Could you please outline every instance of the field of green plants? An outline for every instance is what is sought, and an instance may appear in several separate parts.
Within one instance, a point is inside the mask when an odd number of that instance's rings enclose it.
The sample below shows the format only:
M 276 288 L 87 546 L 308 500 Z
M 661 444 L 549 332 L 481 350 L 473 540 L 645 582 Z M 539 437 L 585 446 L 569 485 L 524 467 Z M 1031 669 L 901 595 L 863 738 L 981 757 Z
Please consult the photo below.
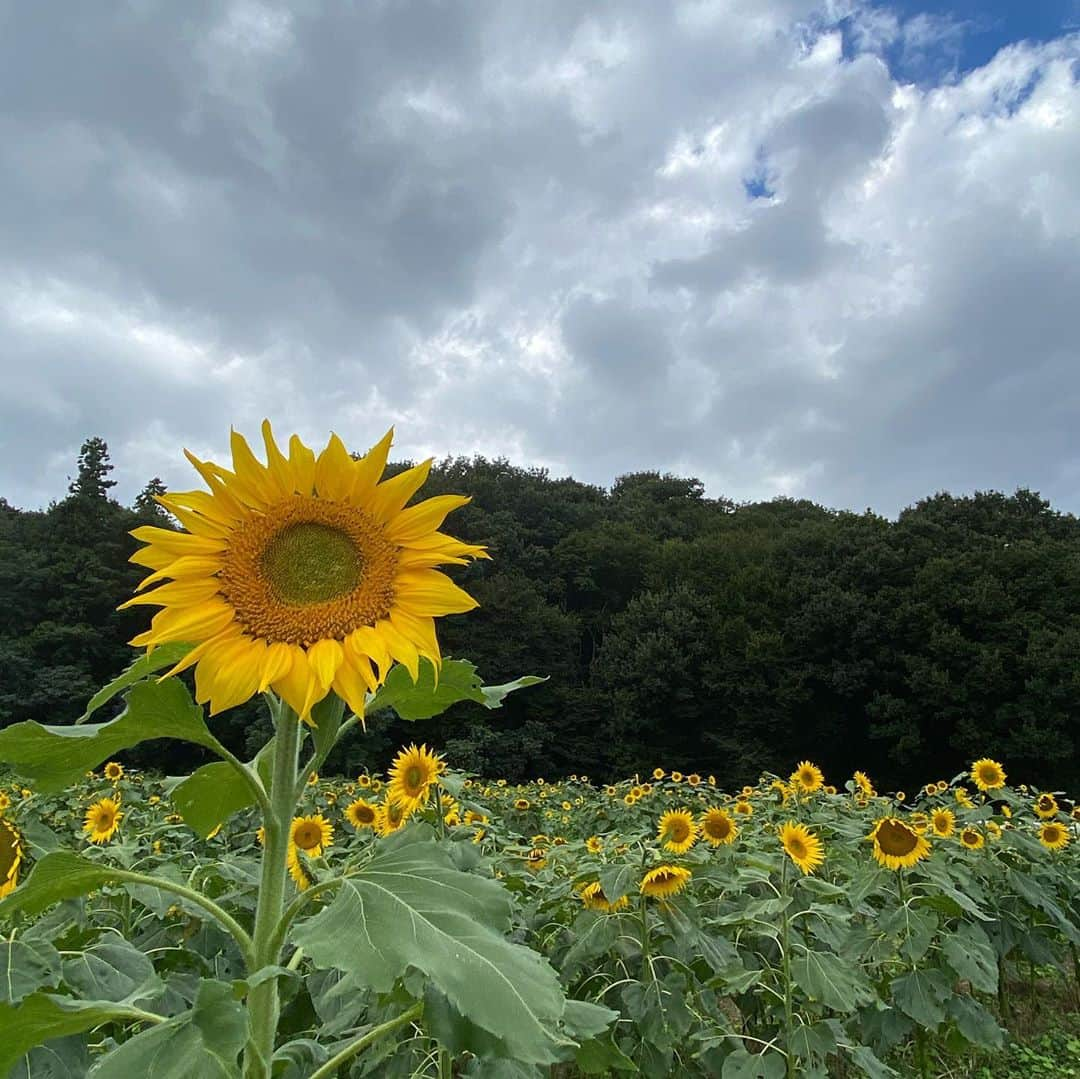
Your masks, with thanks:
M 388 776 L 323 777 L 306 772 L 290 833 L 288 911 L 295 919 L 280 963 L 254 973 L 228 923 L 251 930 L 260 889 L 261 819 L 249 809 L 230 812 L 228 782 L 209 807 L 195 808 L 189 785 L 131 772 L 113 760 L 57 791 L 57 759 L 35 763 L 46 790 L 18 778 L 3 787 L 6 898 L 0 905 L 0 1073 L 16 1076 L 233 1076 L 247 1036 L 241 1003 L 257 979 L 275 979 L 282 1001 L 272 1072 L 276 1076 L 678 1076 L 975 1075 L 998 1056 L 1035 973 L 1064 1011 L 1076 1007 L 1080 908 L 1080 810 L 1046 792 L 1008 785 L 998 762 L 976 762 L 972 774 L 940 779 L 909 793 L 879 794 L 868 776 L 824 777 L 811 761 L 735 793 L 719 791 L 710 777 L 666 770 L 601 787 L 584 776 L 519 786 L 462 774 L 423 747 L 409 747 Z M 416 805 L 395 813 L 392 791 L 412 781 Z

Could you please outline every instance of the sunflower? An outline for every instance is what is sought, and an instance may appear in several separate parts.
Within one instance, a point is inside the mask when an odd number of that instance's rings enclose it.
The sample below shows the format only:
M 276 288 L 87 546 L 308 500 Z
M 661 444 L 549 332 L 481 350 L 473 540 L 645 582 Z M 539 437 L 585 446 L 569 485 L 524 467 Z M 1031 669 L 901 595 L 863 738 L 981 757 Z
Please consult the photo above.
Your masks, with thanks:
M 598 854 L 602 852 L 603 848 L 603 842 L 598 836 L 594 835 L 587 838 L 585 842 L 585 845 L 588 852 L 594 854 Z
M 539 871 L 547 864 L 546 853 L 543 848 L 535 848 L 530 850 L 526 860 L 526 867 L 533 871 Z
M 1071 811 L 1070 816 L 1073 821 L 1080 822 L 1080 804 L 1074 805 Z
M 287 853 L 287 866 L 289 875 L 300 891 L 306 890 L 310 885 L 311 881 L 301 863 L 296 846 L 290 842 Z
M 714 847 L 731 844 L 738 837 L 738 828 L 734 821 L 723 809 L 712 807 L 702 814 L 699 821 L 700 834 Z
M 382 837 L 386 837 L 400 829 L 405 823 L 409 815 L 403 805 L 399 802 L 387 801 L 378 805 L 378 815 L 374 830 Z
M 749 817 L 753 815 L 754 810 L 749 801 L 738 799 L 733 807 L 733 811 L 737 814 Z
M 665 848 L 681 855 L 693 845 L 697 837 L 697 828 L 691 811 L 684 809 L 666 811 L 660 819 L 658 826 L 658 840 L 662 842 Z
M 875 791 L 872 782 L 865 772 L 858 771 L 854 771 L 853 780 L 857 789 L 866 797 L 874 797 Z
M 0 791 L 0 816 L 9 808 L 11 803 L 10 798 L 6 792 Z
M 673 771 L 670 775 L 671 780 L 675 783 L 681 783 L 683 779 L 683 774 L 678 771 Z
M 527 811 L 530 807 L 530 802 L 524 798 L 517 798 L 513 804 L 514 808 L 519 811 Z
M 595 881 L 582 888 L 579 893 L 586 909 L 598 910 L 609 912 L 614 912 L 629 905 L 629 896 L 623 895 L 614 900 L 609 900 L 603 891 L 599 881 Z
M 15 826 L 5 819 L 0 818 L 0 899 L 14 890 L 18 881 L 18 874 L 23 854 L 23 843 L 21 835 Z
M 83 830 L 87 835 L 89 842 L 102 844 L 109 841 L 117 830 L 120 819 L 125 815 L 121 812 L 119 802 L 111 798 L 102 798 L 87 809 L 84 821 Z
M 664 769 L 658 767 L 654 769 L 652 774 L 654 779 L 658 781 L 663 780 L 666 774 Z
M 364 798 L 358 798 L 345 808 L 345 816 L 357 831 L 367 828 L 373 828 L 376 823 L 378 815 L 376 806 Z
M 290 830 L 290 843 L 310 857 L 319 857 L 327 847 L 333 844 L 333 826 L 320 814 L 309 816 L 293 818 Z
M 813 793 L 822 787 L 824 783 L 824 776 L 822 770 L 816 765 L 809 761 L 801 761 L 790 777 L 790 783 L 804 793 Z
M 990 839 L 995 841 L 1000 839 L 1003 833 L 1000 825 L 993 821 L 987 821 L 985 825 L 985 830 L 987 835 Z
M 113 782 L 119 781 L 124 775 L 124 769 L 118 762 L 111 761 L 105 764 L 104 771 L 105 778 Z
M 216 714 L 272 687 L 308 723 L 313 706 L 333 691 L 362 717 L 367 692 L 377 689 L 396 660 L 417 680 L 421 655 L 432 664 L 437 678 L 441 660 L 433 619 L 473 609 L 477 603 L 434 567 L 488 557 L 483 546 L 465 544 L 437 531 L 448 513 L 470 501 L 467 497 L 444 494 L 404 508 L 429 475 L 431 459 L 380 483 L 393 435 L 392 429 L 362 458 L 355 461 L 335 434 L 318 457 L 294 435 L 287 456 L 280 451 L 267 420 L 261 425 L 268 463 L 260 463 L 241 434 L 231 434 L 232 471 L 185 453 L 210 490 L 161 495 L 158 501 L 181 522 L 182 532 L 147 525 L 131 533 L 145 544 L 131 559 L 152 571 L 128 603 L 160 605 L 149 629 L 130 643 L 149 648 L 172 641 L 196 645 L 164 678 L 196 663 L 196 699 Z
M 687 782 L 689 786 L 694 787 L 700 786 L 701 778 L 699 774 L 693 773 L 687 776 Z
M 691 877 L 691 871 L 685 868 L 671 865 L 662 865 L 646 872 L 640 883 L 639 889 L 641 894 L 657 898 L 664 898 L 677 894 L 683 890 Z
M 967 849 L 976 850 L 980 849 L 984 846 L 985 842 L 983 835 L 978 829 L 971 827 L 965 827 L 960 833 L 959 838 L 962 845 Z
M 1058 822 L 1049 821 L 1042 824 L 1039 828 L 1039 842 L 1045 847 L 1052 850 L 1060 850 L 1067 846 L 1070 840 L 1066 827 Z
M 963 787 L 957 787 L 954 791 L 955 802 L 964 808 L 970 809 L 974 808 L 974 804 L 970 798 L 967 789 Z
M 893 817 L 884 817 L 876 821 L 872 830 L 867 839 L 873 843 L 873 856 L 879 864 L 893 870 L 912 867 L 930 854 L 930 845 L 927 839 L 900 819 Z
M 1034 804 L 1034 812 L 1042 819 L 1049 819 L 1054 817 L 1059 813 L 1059 808 L 1055 798 L 1052 794 L 1047 793 L 1041 795 Z
M 785 851 L 797 867 L 805 874 L 813 873 L 824 861 L 824 854 L 820 839 L 801 824 L 789 821 L 780 828 L 779 837 Z
M 935 836 L 946 838 L 953 834 L 955 827 L 955 816 L 951 810 L 944 808 L 937 808 L 931 815 L 931 828 Z
M 445 763 L 441 757 L 429 751 L 426 745 L 411 744 L 400 751 L 388 771 L 388 798 L 403 805 L 409 814 L 426 803 L 431 786 L 445 768 Z
M 366 789 L 371 787 L 372 781 L 370 776 L 366 774 L 362 774 L 357 776 L 357 785 L 361 788 Z
M 983 758 L 972 763 L 970 774 L 971 779 L 980 791 L 984 792 L 1004 787 L 1006 779 L 1006 774 L 1001 764 L 989 758 Z

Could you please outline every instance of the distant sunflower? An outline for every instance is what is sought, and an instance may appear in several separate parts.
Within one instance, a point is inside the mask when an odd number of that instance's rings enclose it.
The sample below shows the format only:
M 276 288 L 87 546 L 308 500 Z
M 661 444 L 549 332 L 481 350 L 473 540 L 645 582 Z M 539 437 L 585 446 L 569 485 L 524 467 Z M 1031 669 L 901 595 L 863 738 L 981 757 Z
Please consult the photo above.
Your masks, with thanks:
M 654 769 L 652 774 L 654 779 L 658 781 L 663 780 L 666 774 L 664 769 L 658 767 Z
M 17 828 L 6 819 L 0 818 L 0 898 L 10 894 L 15 888 L 18 882 L 18 875 L 23 855 L 23 839 Z
M 980 791 L 984 792 L 1004 787 L 1006 779 L 1006 774 L 1001 764 L 989 758 L 983 758 L 974 762 L 971 767 L 970 776 L 972 781 Z
M 0 791 L 0 816 L 9 808 L 11 803 L 10 798 L 6 792 Z
M 683 774 L 678 771 L 673 771 L 670 775 L 671 780 L 676 783 L 681 783 L 683 779 Z
M 333 844 L 333 825 L 320 814 L 293 818 L 290 830 L 290 842 L 310 857 L 320 857 L 327 847 Z
M 597 854 L 602 852 L 603 848 L 603 842 L 598 836 L 594 835 L 587 838 L 585 842 L 585 846 L 589 853 Z
M 699 827 L 701 835 L 714 847 L 721 845 L 728 845 L 734 842 L 738 835 L 738 827 L 732 819 L 723 809 L 712 807 L 705 811 L 699 819 Z
M 797 867 L 805 874 L 813 873 L 824 861 L 824 854 L 821 840 L 807 829 L 804 825 L 789 821 L 780 828 L 779 837 L 785 851 Z
M 1033 807 L 1036 814 L 1042 819 L 1049 819 L 1055 817 L 1059 811 L 1059 806 L 1052 794 L 1047 793 L 1039 796 Z
M 119 781 L 124 775 L 124 769 L 120 763 L 112 761 L 106 764 L 104 768 L 104 774 L 107 779 L 113 782 Z
M 962 845 L 967 849 L 976 850 L 981 849 L 985 843 L 984 835 L 977 829 L 972 827 L 966 827 L 960 831 L 959 839 Z
M 701 781 L 701 775 L 694 773 L 687 776 L 687 782 L 689 786 L 696 787 L 700 785 Z
M 953 834 L 955 827 L 955 815 L 951 810 L 944 808 L 938 808 L 931 813 L 931 828 L 935 836 L 946 838 Z
M 692 814 L 686 809 L 666 811 L 660 819 L 658 826 L 658 840 L 663 843 L 665 848 L 679 854 L 684 853 L 693 845 L 697 837 L 697 828 Z
M 754 809 L 750 802 L 739 798 L 735 803 L 732 810 L 737 814 L 748 817 L 753 815 Z
M 408 815 L 426 803 L 431 786 L 445 768 L 445 763 L 440 756 L 428 750 L 426 745 L 411 744 L 398 753 L 388 771 L 388 799 L 403 805 Z
M 375 827 L 378 815 L 376 806 L 364 798 L 358 798 L 347 806 L 345 812 L 346 817 L 357 831 Z
M 911 867 L 929 855 L 931 847 L 928 840 L 900 819 L 893 817 L 884 817 L 876 821 L 872 831 L 867 838 L 873 845 L 873 856 L 878 863 L 892 870 Z
M 1074 821 L 1080 822 L 1080 804 L 1074 805 L 1070 813 L 1070 818 Z
M 629 906 L 629 896 L 623 895 L 614 900 L 609 900 L 603 891 L 599 881 L 595 881 L 582 888 L 579 893 L 583 903 L 587 909 L 599 910 L 607 912 L 613 912 Z
M 969 809 L 974 808 L 974 804 L 971 799 L 966 788 L 961 786 L 954 789 L 954 796 L 955 800 L 961 807 Z
M 1066 826 L 1058 822 L 1048 821 L 1039 827 L 1039 842 L 1045 847 L 1052 850 L 1060 850 L 1067 846 L 1070 840 Z
M 691 877 L 691 871 L 685 868 L 671 865 L 662 865 L 646 872 L 640 883 L 639 889 L 641 894 L 656 898 L 665 898 L 679 893 L 685 888 Z
M 519 811 L 527 811 L 530 807 L 530 802 L 524 798 L 517 798 L 513 804 L 515 809 Z
M 855 771 L 853 777 L 856 788 L 866 797 L 873 797 L 875 793 L 873 785 L 867 774 L 861 771 Z
M 103 844 L 109 841 L 115 833 L 123 816 L 118 802 L 111 798 L 103 798 L 91 805 L 86 811 L 83 829 L 90 843 Z
M 382 684 L 394 660 L 402 663 L 416 682 L 422 655 L 439 671 L 441 660 L 433 619 L 470 610 L 478 604 L 434 567 L 488 557 L 484 547 L 462 543 L 438 531 L 448 513 L 470 501 L 462 495 L 441 495 L 404 508 L 429 475 L 430 459 L 381 483 L 393 434 L 392 429 L 361 460 L 354 460 L 336 434 L 318 456 L 293 435 L 287 457 L 277 446 L 268 421 L 261 425 L 268 463 L 260 463 L 241 434 L 231 434 L 232 471 L 185 453 L 210 490 L 161 495 L 157 500 L 178 519 L 185 532 L 145 525 L 131 533 L 146 544 L 131 560 L 152 570 L 135 597 L 122 605 L 153 604 L 162 608 L 132 644 L 149 648 L 169 642 L 190 642 L 196 645 L 165 677 L 196 664 L 196 699 L 216 714 L 272 687 L 307 722 L 313 706 L 333 691 L 361 716 L 367 692 Z
M 824 784 L 824 776 L 822 770 L 815 764 L 809 761 L 801 761 L 790 777 L 790 782 L 804 793 L 812 793 L 820 789 Z
M 375 826 L 375 831 L 382 837 L 386 837 L 403 827 L 409 815 L 401 803 L 390 801 L 380 803 L 378 810 L 378 816 Z
M 533 871 L 538 871 L 544 867 L 547 863 L 546 852 L 541 848 L 534 848 L 530 850 L 526 859 L 526 867 Z

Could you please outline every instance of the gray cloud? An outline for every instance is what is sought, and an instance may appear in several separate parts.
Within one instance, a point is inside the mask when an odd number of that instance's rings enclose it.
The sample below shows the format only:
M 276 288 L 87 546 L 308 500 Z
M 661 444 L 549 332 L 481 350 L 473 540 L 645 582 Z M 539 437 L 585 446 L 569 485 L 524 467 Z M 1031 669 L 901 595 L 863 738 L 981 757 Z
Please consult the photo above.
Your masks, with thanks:
M 670 469 L 703 477 L 711 493 L 755 499 L 788 492 L 831 504 L 891 512 L 939 488 L 1036 486 L 1063 507 L 1080 511 L 1080 452 L 1071 422 L 1080 392 L 1075 306 L 1080 262 L 1080 98 L 1075 75 L 1080 38 L 1007 48 L 984 68 L 936 85 L 906 86 L 889 72 L 881 52 L 899 42 L 930 72 L 950 65 L 962 24 L 902 19 L 885 4 L 773 0 L 746 6 L 707 0 L 683 3 L 286 5 L 255 1 L 179 5 L 133 0 L 129 4 L 49 13 L 46 5 L 0 4 L 0 495 L 29 506 L 62 496 L 81 439 L 98 432 L 108 439 L 126 499 L 156 472 L 178 487 L 194 484 L 179 447 L 221 456 L 230 424 L 254 434 L 263 415 L 317 443 L 332 429 L 362 449 L 396 423 L 401 454 L 498 453 L 604 484 L 631 468 Z M 849 15 L 857 56 L 843 57 L 836 20 Z M 750 198 L 745 182 L 767 175 L 767 197 Z

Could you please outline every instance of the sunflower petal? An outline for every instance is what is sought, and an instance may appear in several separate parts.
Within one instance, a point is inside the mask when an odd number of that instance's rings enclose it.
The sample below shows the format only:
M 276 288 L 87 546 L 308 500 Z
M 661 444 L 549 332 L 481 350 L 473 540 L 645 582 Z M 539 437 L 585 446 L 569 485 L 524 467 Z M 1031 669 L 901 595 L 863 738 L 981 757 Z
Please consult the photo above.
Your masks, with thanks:
M 354 485 L 355 477 L 353 470 L 354 463 L 340 438 L 335 434 L 331 434 L 328 444 L 320 454 L 315 464 L 315 488 L 319 497 L 335 500 L 343 500 L 349 497 Z
M 173 559 L 149 575 L 137 586 L 139 591 L 158 580 L 168 577 L 178 580 L 186 578 L 206 578 L 212 576 L 221 570 L 223 563 L 219 556 L 184 556 L 178 559 Z
M 414 539 L 418 539 L 437 530 L 450 512 L 471 502 L 471 496 L 451 495 L 442 495 L 433 497 L 401 511 L 386 526 L 387 537 L 394 542 L 403 545 Z
M 478 606 L 478 602 L 436 569 L 410 570 L 398 575 L 394 583 L 395 594 L 399 603 L 407 612 L 423 616 L 437 616 L 469 611 Z
M 315 465 L 315 456 L 312 450 L 303 444 L 297 435 L 293 435 L 290 440 L 290 454 L 289 458 L 293 476 L 295 491 L 303 496 L 310 496 L 314 487 Z
M 400 511 L 427 479 L 433 460 L 429 459 L 393 477 L 378 485 L 371 497 L 369 508 L 373 516 L 382 523 L 387 523 Z
M 283 497 L 292 493 L 294 489 L 294 481 L 291 467 L 289 462 L 279 448 L 274 438 L 271 425 L 269 419 L 264 419 L 261 427 L 267 458 L 267 470 L 274 482 L 278 491 Z
M 350 495 L 356 504 L 364 504 L 368 502 L 386 467 L 388 455 L 393 440 L 394 430 L 392 426 L 381 440 L 372 447 L 357 463 L 354 475 L 354 485 Z
M 393 659 L 401 663 L 408 671 L 414 683 L 418 682 L 419 672 L 419 654 L 413 643 L 396 629 L 389 620 L 382 620 L 376 625 L 376 630 L 385 643 Z
M 338 669 L 344 660 L 344 654 L 341 644 L 335 639 L 323 639 L 308 648 L 307 655 L 309 666 L 324 691 L 328 689 L 332 683 Z
M 159 587 L 147 593 L 138 594 L 118 606 L 119 611 L 135 605 L 155 604 L 170 607 L 188 607 L 205 602 L 218 594 L 219 582 L 216 578 L 174 581 Z

